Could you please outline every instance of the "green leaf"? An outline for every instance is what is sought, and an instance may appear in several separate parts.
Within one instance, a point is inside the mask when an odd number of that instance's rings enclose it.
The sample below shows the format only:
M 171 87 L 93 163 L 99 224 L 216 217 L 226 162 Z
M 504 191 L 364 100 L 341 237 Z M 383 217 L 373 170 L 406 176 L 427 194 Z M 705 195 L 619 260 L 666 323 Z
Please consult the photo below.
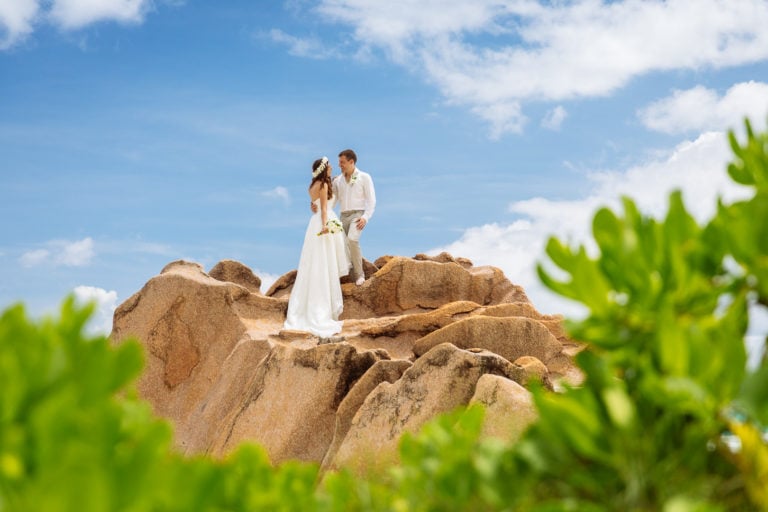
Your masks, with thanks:
M 768 427 L 768 364 L 764 364 L 755 371 L 747 375 L 743 382 L 738 396 L 735 401 L 736 406 L 747 413 L 753 420 L 759 422 L 763 427 Z

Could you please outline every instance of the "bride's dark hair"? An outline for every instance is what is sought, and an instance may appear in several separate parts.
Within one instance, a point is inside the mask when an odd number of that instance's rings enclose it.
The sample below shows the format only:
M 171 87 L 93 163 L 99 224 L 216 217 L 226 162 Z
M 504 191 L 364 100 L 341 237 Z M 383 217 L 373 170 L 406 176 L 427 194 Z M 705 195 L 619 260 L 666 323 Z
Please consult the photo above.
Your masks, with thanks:
M 310 184 L 310 188 L 318 181 L 324 182 L 327 186 L 327 197 L 330 201 L 333 195 L 330 173 L 328 172 L 330 164 L 326 162 L 326 169 L 317 176 L 313 178 Z M 314 161 L 312 168 L 312 172 L 314 173 L 322 163 L 323 159 L 322 158 Z

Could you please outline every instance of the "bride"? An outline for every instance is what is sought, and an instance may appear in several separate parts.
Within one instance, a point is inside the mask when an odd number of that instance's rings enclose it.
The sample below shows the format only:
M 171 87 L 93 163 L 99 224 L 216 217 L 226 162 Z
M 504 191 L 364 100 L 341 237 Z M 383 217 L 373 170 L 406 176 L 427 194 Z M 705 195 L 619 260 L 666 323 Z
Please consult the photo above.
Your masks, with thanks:
M 314 162 L 312 166 L 312 179 L 309 189 L 310 198 L 317 209 L 310 219 L 305 235 L 296 278 L 290 296 L 284 329 L 308 331 L 319 337 L 329 337 L 341 331 L 343 322 L 338 320 L 344 306 L 339 278 L 349 273 L 350 262 L 342 226 L 333 210 L 335 199 L 332 190 L 331 176 L 332 168 L 326 156 Z

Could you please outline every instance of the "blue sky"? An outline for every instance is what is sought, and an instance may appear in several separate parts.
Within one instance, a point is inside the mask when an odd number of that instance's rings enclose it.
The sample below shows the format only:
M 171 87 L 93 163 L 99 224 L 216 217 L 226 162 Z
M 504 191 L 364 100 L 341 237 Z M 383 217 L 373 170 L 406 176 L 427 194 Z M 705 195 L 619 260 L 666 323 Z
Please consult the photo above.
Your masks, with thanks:
M 727 181 L 724 170 L 729 154 L 724 133 L 748 116 L 764 130 L 768 107 L 768 0 L 570 1 L 498 0 L 342 0 L 232 1 L 154 0 L 0 0 L 0 303 L 0 307 L 23 300 L 34 315 L 54 310 L 68 292 L 99 300 L 101 325 L 108 329 L 112 310 L 174 259 L 196 260 L 208 270 L 221 259 L 239 259 L 269 283 L 296 266 L 309 211 L 307 188 L 312 160 L 350 147 L 358 151 L 359 167 L 373 175 L 380 204 L 361 241 L 365 258 L 442 251 L 502 268 L 512 281 L 523 285 L 541 312 L 569 312 L 569 305 L 544 292 L 532 270 L 550 233 L 575 241 L 586 239 L 591 214 L 598 205 L 615 205 L 622 193 L 634 196 L 646 212 L 662 215 L 669 191 L 682 187 L 689 206 L 702 221 L 710 215 L 717 195 L 732 199 L 744 193 Z

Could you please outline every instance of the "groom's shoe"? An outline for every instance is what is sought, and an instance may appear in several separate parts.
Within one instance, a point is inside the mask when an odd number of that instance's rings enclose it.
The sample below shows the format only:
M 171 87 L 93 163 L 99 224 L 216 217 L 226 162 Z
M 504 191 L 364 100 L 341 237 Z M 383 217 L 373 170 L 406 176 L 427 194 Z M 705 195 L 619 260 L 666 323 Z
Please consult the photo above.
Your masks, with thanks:
M 365 278 L 362 276 L 358 278 L 355 283 L 358 287 L 359 286 L 363 285 Z

